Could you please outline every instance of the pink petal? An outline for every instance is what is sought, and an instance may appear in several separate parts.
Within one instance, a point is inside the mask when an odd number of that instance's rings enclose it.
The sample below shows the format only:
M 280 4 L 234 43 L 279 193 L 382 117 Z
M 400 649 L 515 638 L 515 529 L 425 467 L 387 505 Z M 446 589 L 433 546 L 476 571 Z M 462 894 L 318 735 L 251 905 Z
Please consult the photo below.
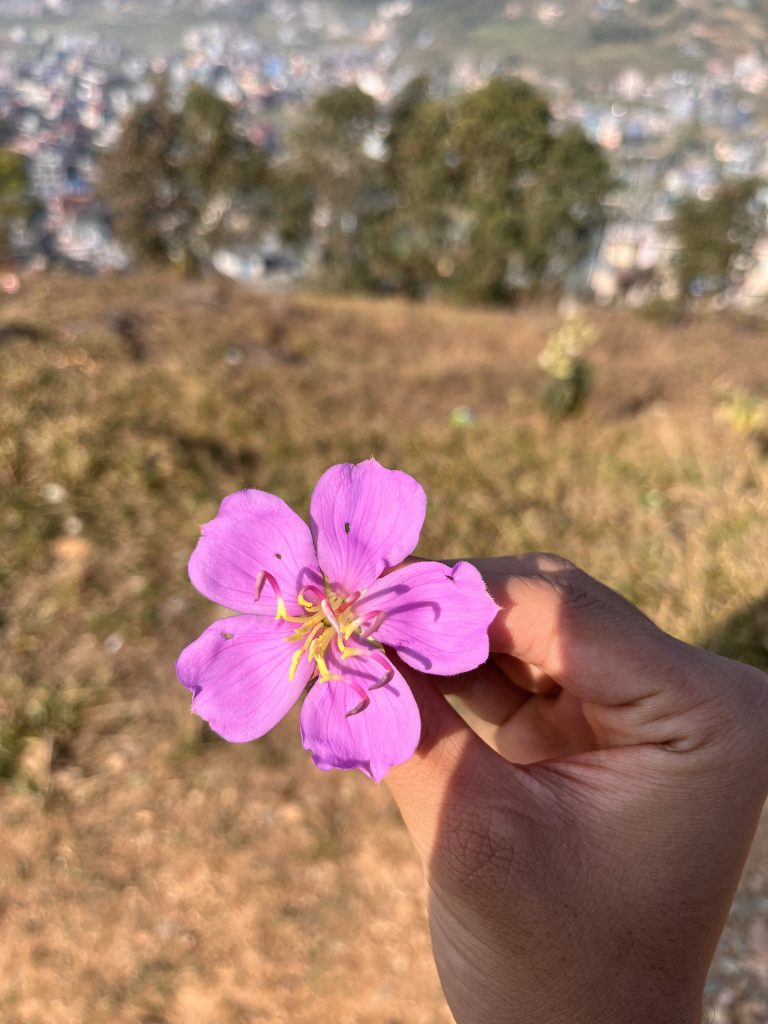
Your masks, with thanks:
M 393 668 L 390 682 L 371 691 L 383 675 L 383 667 L 370 656 L 358 656 L 341 663 L 344 681 L 317 682 L 306 697 L 300 715 L 301 736 L 304 747 L 311 752 L 315 765 L 324 770 L 357 768 L 376 781 L 380 781 L 389 769 L 408 760 L 416 751 L 420 738 L 420 718 L 415 699 L 402 676 Z M 361 696 L 354 684 L 367 694 L 370 701 L 363 711 L 348 717 L 348 713 L 360 706 Z M 334 658 L 332 671 L 339 672 L 339 661 Z
M 421 562 L 402 567 L 374 583 L 357 605 L 359 610 L 370 615 L 380 611 L 385 618 L 371 636 L 378 641 L 395 648 L 404 662 L 421 671 L 439 675 L 452 675 L 471 670 L 486 661 L 489 655 L 488 628 L 499 610 L 487 592 L 480 573 L 471 563 L 458 562 L 452 569 L 435 562 Z
M 262 736 L 276 725 L 291 709 L 309 680 L 313 666 L 303 657 L 292 682 L 288 679 L 291 660 L 299 645 L 287 641 L 294 627 L 265 616 L 236 616 L 216 621 L 182 652 L 176 664 L 177 677 L 193 694 L 192 710 L 210 724 L 213 730 L 230 742 L 246 742 Z
M 296 598 L 302 587 L 310 583 L 319 584 L 320 577 L 310 531 L 301 518 L 279 497 L 257 490 L 245 490 L 225 497 L 216 517 L 202 528 L 202 535 L 189 561 L 189 575 L 197 590 L 212 601 L 236 611 L 275 614 L 276 604 L 273 590 L 268 582 L 261 587 L 261 598 L 257 601 L 259 573 L 266 570 L 277 581 L 289 612 L 295 614 L 300 610 Z
M 311 500 L 310 519 L 320 565 L 335 590 L 351 594 L 368 586 L 386 569 L 400 562 L 416 548 L 426 511 L 426 494 L 414 478 L 402 472 L 385 469 L 373 459 L 357 464 L 334 465 L 322 475 L 316 486 Z

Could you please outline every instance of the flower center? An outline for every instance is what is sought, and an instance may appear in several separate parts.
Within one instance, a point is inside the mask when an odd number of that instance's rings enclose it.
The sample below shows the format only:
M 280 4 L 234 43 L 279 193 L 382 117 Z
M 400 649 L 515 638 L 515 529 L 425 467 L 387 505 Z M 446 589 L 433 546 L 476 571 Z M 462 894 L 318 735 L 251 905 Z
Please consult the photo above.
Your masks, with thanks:
M 339 678 L 328 669 L 325 656 L 334 641 L 342 660 L 367 653 L 364 648 L 354 646 L 351 640 L 354 634 L 363 638 L 367 619 L 355 611 L 355 602 L 360 597 L 359 593 L 349 596 L 337 594 L 331 591 L 326 582 L 324 594 L 318 587 L 310 586 L 303 588 L 297 599 L 305 614 L 297 616 L 288 615 L 284 607 L 278 609 L 277 617 L 297 625 L 297 629 L 287 638 L 288 642 L 301 644 L 292 659 L 288 679 L 293 679 L 301 658 L 306 654 L 310 662 L 314 662 L 321 682 Z
M 349 683 L 361 697 L 361 702 L 346 715 L 351 716 L 365 709 L 369 702 L 368 692 L 386 685 L 393 677 L 393 669 L 381 652 L 381 644 L 370 638 L 384 620 L 384 613 L 376 610 L 362 611 L 355 606 L 362 595 L 359 591 L 351 595 L 336 594 L 324 577 L 322 587 L 312 584 L 303 588 L 296 597 L 303 613 L 298 615 L 289 615 L 275 577 L 262 571 L 256 579 L 256 599 L 259 595 L 267 579 L 273 588 L 277 599 L 276 619 L 295 624 L 297 628 L 285 641 L 300 645 L 292 656 L 289 672 L 289 681 L 293 681 L 301 659 L 305 654 L 310 662 L 314 664 L 319 682 L 340 681 Z M 341 662 L 364 654 L 383 668 L 383 675 L 365 690 L 360 683 L 333 673 L 329 670 L 326 658 L 334 643 Z
M 323 580 L 324 590 L 314 584 L 304 587 L 298 594 L 297 600 L 304 614 L 294 615 L 288 614 L 279 586 L 271 574 L 261 571 L 256 578 L 255 595 L 257 600 L 267 579 L 274 590 L 277 601 L 276 619 L 295 624 L 298 628 L 285 640 L 301 645 L 292 658 L 289 677 L 292 682 L 302 656 L 306 653 L 310 661 L 315 663 L 321 682 L 337 678 L 329 670 L 324 659 L 329 647 L 335 640 L 341 660 L 368 653 L 371 647 L 354 646 L 353 639 L 367 640 L 383 621 L 383 613 L 376 611 L 361 612 L 354 606 L 362 595 L 359 591 L 350 596 L 333 592 L 327 580 Z

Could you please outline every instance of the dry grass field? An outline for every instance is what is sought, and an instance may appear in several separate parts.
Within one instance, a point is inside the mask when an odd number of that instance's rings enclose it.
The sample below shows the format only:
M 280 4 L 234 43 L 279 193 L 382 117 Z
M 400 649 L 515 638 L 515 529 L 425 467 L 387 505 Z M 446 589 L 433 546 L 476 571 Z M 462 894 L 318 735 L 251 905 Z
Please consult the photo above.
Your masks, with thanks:
M 596 391 L 579 419 L 553 424 L 538 409 L 537 353 L 558 320 L 552 311 L 467 311 L 389 301 L 245 295 L 220 284 L 151 276 L 97 280 L 53 276 L 32 280 L 0 306 L 0 775 L 0 1020 L 5 1024 L 315 1024 L 436 1024 L 449 1021 L 429 953 L 419 871 L 387 792 L 358 775 L 318 773 L 300 748 L 294 716 L 259 744 L 233 748 L 217 740 L 189 714 L 187 695 L 174 680 L 173 661 L 215 613 L 186 580 L 185 566 L 201 524 L 213 515 L 223 494 L 247 485 L 274 491 L 303 512 L 318 474 L 332 462 L 369 457 L 410 472 L 424 484 L 431 502 L 419 553 L 443 557 L 540 549 L 562 552 L 614 586 L 674 633 L 768 667 L 768 457 L 759 430 L 740 432 L 715 415 L 720 400 L 740 387 L 768 397 L 768 333 L 761 326 L 718 319 L 668 328 L 630 314 L 593 313 L 601 338 L 593 351 Z M 712 977 L 709 1017 L 718 1024 L 763 1024 L 768 1017 L 768 829 L 761 834 Z

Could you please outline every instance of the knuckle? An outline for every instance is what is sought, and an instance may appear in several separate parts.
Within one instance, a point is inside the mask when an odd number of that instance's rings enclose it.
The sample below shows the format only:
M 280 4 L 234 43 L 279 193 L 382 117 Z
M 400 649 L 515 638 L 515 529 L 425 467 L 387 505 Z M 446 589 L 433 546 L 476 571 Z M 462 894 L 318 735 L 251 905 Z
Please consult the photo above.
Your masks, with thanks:
M 685 717 L 692 727 L 692 740 L 676 745 L 676 749 L 699 749 L 717 751 L 729 767 L 741 773 L 745 770 L 756 779 L 768 780 L 768 675 L 755 668 L 693 648 L 679 692 L 686 697 Z
M 561 606 L 561 612 L 565 621 L 575 620 L 575 625 L 586 617 L 609 619 L 637 636 L 653 637 L 657 639 L 665 635 L 642 611 L 615 591 L 576 566 L 562 570 L 548 580 L 556 592 Z
M 579 571 L 575 563 L 564 557 L 550 552 L 540 552 L 534 556 L 537 569 L 541 574 L 555 574 L 559 573 L 566 574 L 575 571 Z
M 581 611 L 605 608 L 607 601 L 598 584 L 588 574 L 574 566 L 564 566 L 555 571 L 540 578 L 554 591 L 564 611 L 571 612 L 575 610 Z

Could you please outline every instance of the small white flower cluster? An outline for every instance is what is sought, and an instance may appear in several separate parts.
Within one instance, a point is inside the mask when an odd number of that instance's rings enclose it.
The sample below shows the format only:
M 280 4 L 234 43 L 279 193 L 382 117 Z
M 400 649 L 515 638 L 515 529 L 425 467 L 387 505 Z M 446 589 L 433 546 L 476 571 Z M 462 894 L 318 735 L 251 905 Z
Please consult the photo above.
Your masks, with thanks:
M 558 329 L 552 332 L 538 357 L 539 366 L 550 376 L 556 380 L 566 381 L 573 378 L 579 363 L 588 349 L 597 341 L 598 332 L 581 314 L 575 314 L 564 321 Z

